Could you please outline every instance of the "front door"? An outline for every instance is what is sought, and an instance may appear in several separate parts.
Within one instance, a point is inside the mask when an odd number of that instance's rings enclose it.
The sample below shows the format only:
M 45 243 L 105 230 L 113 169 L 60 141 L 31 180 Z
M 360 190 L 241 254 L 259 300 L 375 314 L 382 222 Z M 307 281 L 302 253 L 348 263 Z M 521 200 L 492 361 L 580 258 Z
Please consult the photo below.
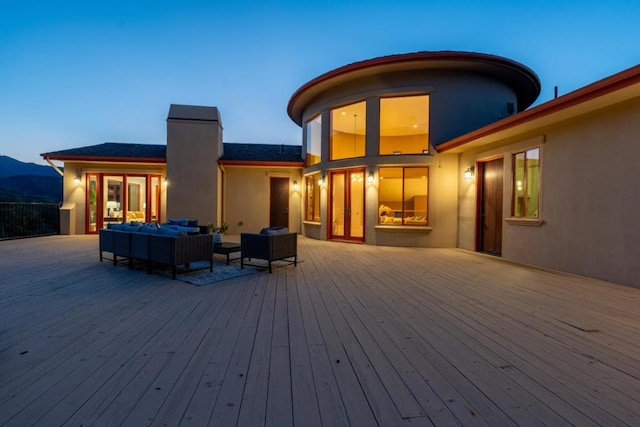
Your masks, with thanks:
M 284 178 L 270 177 L 270 227 L 289 227 L 289 178 Z
M 352 169 L 354 170 L 336 171 L 331 173 L 330 178 L 330 195 L 331 199 L 330 204 L 331 208 L 329 214 L 329 238 L 335 240 L 342 240 L 364 242 L 364 169 Z
M 480 194 L 479 200 L 478 225 L 478 251 L 496 255 L 501 255 L 503 212 L 503 158 L 493 160 L 479 163 L 479 182 L 480 186 L 479 190 Z

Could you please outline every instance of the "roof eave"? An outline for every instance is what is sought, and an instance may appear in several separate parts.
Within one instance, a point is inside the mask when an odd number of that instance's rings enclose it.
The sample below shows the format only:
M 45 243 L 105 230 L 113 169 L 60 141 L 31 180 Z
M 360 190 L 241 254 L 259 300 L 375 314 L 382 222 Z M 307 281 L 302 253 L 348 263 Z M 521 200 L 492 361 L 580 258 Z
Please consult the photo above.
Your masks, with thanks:
M 557 98 L 527 110 L 455 138 L 435 147 L 437 152 L 459 153 L 472 146 L 486 145 L 498 141 L 508 133 L 523 133 L 539 124 L 547 125 L 571 118 L 640 96 L 640 64 L 621 72 L 600 80 Z
M 58 155 L 54 153 L 42 153 L 41 156 L 45 159 L 61 161 L 87 162 L 110 163 L 133 163 L 156 164 L 166 164 L 166 158 L 128 157 L 102 156 L 96 155 L 91 156 L 85 155 Z
M 301 168 L 305 165 L 303 161 L 298 162 L 284 161 L 269 161 L 247 160 L 223 160 L 218 160 L 218 164 L 222 166 L 240 166 L 263 167 L 288 167 Z

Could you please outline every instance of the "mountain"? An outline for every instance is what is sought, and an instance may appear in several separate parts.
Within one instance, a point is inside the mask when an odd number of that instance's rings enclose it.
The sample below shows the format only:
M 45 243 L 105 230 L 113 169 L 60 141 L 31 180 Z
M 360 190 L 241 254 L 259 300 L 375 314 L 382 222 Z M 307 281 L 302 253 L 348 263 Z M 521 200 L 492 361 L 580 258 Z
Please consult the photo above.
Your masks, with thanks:
M 0 178 L 23 175 L 44 176 L 55 177 L 59 175 L 52 167 L 33 163 L 25 163 L 7 156 L 0 155 Z
M 7 156 L 0 156 L 0 202 L 28 202 L 51 203 L 62 203 L 62 177 L 52 168 L 48 166 L 39 165 L 32 163 L 25 163 Z

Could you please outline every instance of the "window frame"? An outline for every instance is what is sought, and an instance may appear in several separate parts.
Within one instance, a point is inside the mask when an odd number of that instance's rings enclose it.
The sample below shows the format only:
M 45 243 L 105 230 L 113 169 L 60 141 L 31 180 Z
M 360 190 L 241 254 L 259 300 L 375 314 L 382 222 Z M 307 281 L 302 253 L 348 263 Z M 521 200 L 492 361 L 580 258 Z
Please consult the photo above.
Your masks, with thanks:
M 305 181 L 304 212 L 304 221 L 318 223 L 321 221 L 321 206 L 320 195 L 321 186 L 318 181 L 321 179 L 322 175 L 318 172 L 304 177 Z M 311 201 L 310 196 L 317 198 Z M 317 206 L 317 212 L 314 210 Z
M 399 223 L 380 222 L 380 212 L 377 213 L 378 217 L 378 226 L 403 227 L 425 227 L 429 226 L 429 205 L 430 167 L 426 165 L 417 165 L 405 166 L 400 165 L 396 166 L 380 166 L 378 172 L 380 179 L 382 179 L 384 169 L 402 169 L 400 202 L 399 203 L 403 206 L 400 210 L 396 209 L 391 209 L 394 213 L 394 217 L 398 210 L 401 214 L 402 221 Z M 422 220 L 418 220 L 414 223 L 407 223 L 408 218 L 404 213 L 411 210 L 405 208 L 406 171 L 408 169 L 424 169 L 426 172 L 425 178 L 427 182 L 424 188 L 424 194 L 415 195 L 412 197 L 419 196 L 425 196 L 425 208 L 424 223 Z M 384 203 L 380 200 L 380 186 L 378 192 L 378 211 Z M 415 218 L 415 213 L 416 209 L 413 209 Z
M 412 93 L 408 94 L 397 94 L 378 97 L 378 136 L 379 140 L 378 147 L 378 155 L 382 156 L 405 155 L 416 155 L 429 154 L 431 145 L 430 144 L 430 139 L 431 135 L 430 130 L 430 118 L 431 98 L 430 93 Z M 382 125 L 384 120 L 383 115 L 383 104 L 385 100 L 396 100 L 412 98 L 416 98 L 419 97 L 425 97 L 427 102 L 426 115 L 426 128 L 424 134 L 426 137 L 426 145 L 417 151 L 404 151 L 400 149 L 394 149 L 389 152 L 383 149 L 383 135 Z M 398 137 L 413 137 L 414 135 L 410 134 L 395 136 Z M 414 127 L 416 127 L 418 123 L 414 123 Z M 401 148 L 399 147 L 391 147 L 394 148 Z
M 541 192 L 541 163 L 542 151 L 541 147 L 537 146 L 516 151 L 512 153 L 512 178 L 511 183 L 512 187 L 510 208 L 511 218 L 518 221 L 540 221 L 541 216 L 540 212 Z M 521 213 L 519 213 L 517 208 L 519 193 L 521 191 L 523 195 L 528 195 L 530 190 L 529 173 L 530 166 L 529 163 L 533 158 L 528 154 L 533 151 L 537 151 L 537 179 L 535 199 L 537 203 L 535 215 L 529 215 L 529 198 L 522 196 L 522 200 Z M 518 156 L 523 154 L 522 179 L 522 184 L 518 185 L 519 181 L 518 166 Z

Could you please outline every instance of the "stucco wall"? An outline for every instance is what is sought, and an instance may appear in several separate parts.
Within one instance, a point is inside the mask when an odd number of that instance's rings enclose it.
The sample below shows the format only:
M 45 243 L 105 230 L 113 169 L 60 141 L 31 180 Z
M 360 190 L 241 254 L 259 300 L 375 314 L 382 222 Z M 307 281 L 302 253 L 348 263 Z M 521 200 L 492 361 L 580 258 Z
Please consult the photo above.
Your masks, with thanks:
M 640 211 L 640 186 L 637 182 L 638 159 L 640 154 L 640 98 L 635 100 L 542 130 L 545 142 L 541 152 L 541 211 L 542 227 L 532 227 L 503 223 L 503 257 L 526 263 L 585 275 L 634 286 L 640 286 L 640 229 L 637 225 L 637 218 Z M 461 188 L 460 233 L 460 247 L 472 249 L 476 232 L 468 219 L 473 206 L 475 210 L 475 186 L 466 190 Z M 509 215 L 511 184 L 510 154 L 526 145 L 526 141 L 518 141 L 507 146 L 478 153 L 466 153 L 461 162 L 461 170 L 473 158 L 500 151 L 505 153 L 505 214 Z M 535 144 L 535 138 L 527 140 Z
M 269 226 L 269 207 L 270 177 L 289 177 L 289 230 L 295 232 L 301 233 L 301 214 L 303 181 L 300 168 L 278 168 L 256 167 L 225 166 L 224 170 L 226 183 L 223 218 L 229 225 L 229 234 L 239 234 L 243 232 L 258 232 L 264 227 Z M 299 189 L 293 189 L 293 181 L 297 181 Z

